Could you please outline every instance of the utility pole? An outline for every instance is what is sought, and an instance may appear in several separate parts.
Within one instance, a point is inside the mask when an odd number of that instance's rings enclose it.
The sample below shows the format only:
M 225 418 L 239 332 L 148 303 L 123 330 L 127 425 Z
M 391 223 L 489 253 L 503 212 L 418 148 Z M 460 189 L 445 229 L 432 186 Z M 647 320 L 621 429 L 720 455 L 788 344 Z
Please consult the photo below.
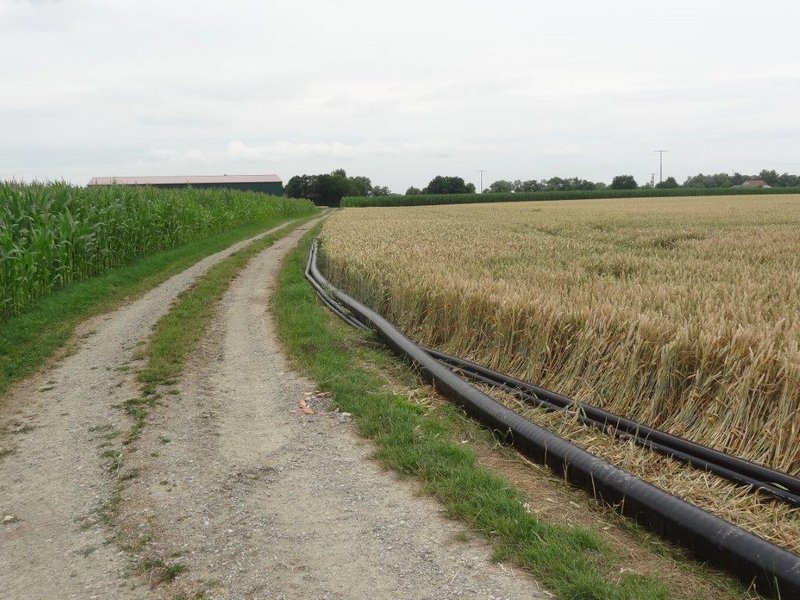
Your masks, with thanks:
M 480 186 L 479 193 L 483 193 L 483 175 L 485 171 L 486 170 L 479 170 L 480 176 Z
M 668 152 L 668 150 L 655 150 L 653 151 L 659 153 L 660 157 L 659 183 L 663 182 L 663 154 L 664 152 Z

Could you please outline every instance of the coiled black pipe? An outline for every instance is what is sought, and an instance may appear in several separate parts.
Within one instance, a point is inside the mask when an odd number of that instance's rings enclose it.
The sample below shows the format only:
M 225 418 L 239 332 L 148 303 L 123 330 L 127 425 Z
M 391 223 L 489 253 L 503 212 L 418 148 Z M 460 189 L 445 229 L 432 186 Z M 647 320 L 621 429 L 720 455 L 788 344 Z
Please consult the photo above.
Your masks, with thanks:
M 642 524 L 661 536 L 688 549 L 702 559 L 727 571 L 746 584 L 755 582 L 760 592 L 770 594 L 777 598 L 800 598 L 800 557 L 795 555 L 671 495 L 611 465 L 523 418 L 495 401 L 464 381 L 407 338 L 377 313 L 330 284 L 311 261 L 308 273 L 358 320 L 374 329 L 390 348 L 413 362 L 419 369 L 421 374 L 441 392 L 488 428 L 504 436 L 520 451 L 535 460 L 549 466 L 553 471 Z
M 430 355 L 473 380 L 503 389 L 529 404 L 549 410 L 577 409 L 580 422 L 617 436 L 631 439 L 638 444 L 698 468 L 704 469 L 739 485 L 748 486 L 763 494 L 771 496 L 795 507 L 800 507 L 800 480 L 790 475 L 712 449 L 624 418 L 594 406 L 577 402 L 569 398 L 468 361 L 422 346 Z
M 357 319 L 343 310 L 340 306 L 330 299 L 324 288 L 313 275 L 312 268 L 320 278 L 321 274 L 316 270 L 316 260 L 317 246 L 315 242 L 312 247 L 309 253 L 304 274 L 314 289 L 319 299 L 336 315 L 354 328 L 364 330 L 369 328 Z M 327 282 L 323 277 L 321 280 Z

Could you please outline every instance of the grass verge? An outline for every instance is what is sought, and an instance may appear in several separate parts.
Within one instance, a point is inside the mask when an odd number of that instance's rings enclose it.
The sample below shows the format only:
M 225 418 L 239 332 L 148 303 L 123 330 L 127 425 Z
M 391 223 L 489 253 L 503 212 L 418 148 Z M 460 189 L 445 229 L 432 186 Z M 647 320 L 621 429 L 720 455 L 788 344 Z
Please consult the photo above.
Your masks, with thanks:
M 78 324 L 90 317 L 111 310 L 125 300 L 142 294 L 205 257 L 222 250 L 234 243 L 276 226 L 288 220 L 276 218 L 233 230 L 177 248 L 147 256 L 126 267 L 116 269 L 101 276 L 72 285 L 41 300 L 26 313 L 10 319 L 0 325 L 0 401 L 11 385 L 36 371 L 61 347 L 69 340 Z
M 360 433 L 376 442 L 378 460 L 402 474 L 415 476 L 426 491 L 442 503 L 449 515 L 461 519 L 493 542 L 499 557 L 512 559 L 526 568 L 551 591 L 563 598 L 588 600 L 659 599 L 668 597 L 666 585 L 653 577 L 619 573 L 619 558 L 608 549 L 599 535 L 587 529 L 552 524 L 536 518 L 525 509 L 523 496 L 505 480 L 479 466 L 472 450 L 453 441 L 454 409 L 446 410 L 442 416 L 427 414 L 423 407 L 385 389 L 385 382 L 364 366 L 355 353 L 347 351 L 348 345 L 360 335 L 330 321 L 303 276 L 305 258 L 312 237 L 310 233 L 287 258 L 272 301 L 278 333 L 294 358 L 325 390 L 333 393 L 339 408 L 353 414 Z

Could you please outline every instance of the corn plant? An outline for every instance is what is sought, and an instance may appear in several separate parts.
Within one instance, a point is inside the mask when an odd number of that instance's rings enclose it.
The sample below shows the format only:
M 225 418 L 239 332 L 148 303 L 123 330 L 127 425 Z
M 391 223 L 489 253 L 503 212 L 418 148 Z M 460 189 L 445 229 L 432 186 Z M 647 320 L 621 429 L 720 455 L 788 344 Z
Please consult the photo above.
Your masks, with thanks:
M 628 189 L 614 189 L 607 188 L 600 190 L 542 191 L 535 192 L 454 194 L 430 194 L 344 197 L 341 203 L 342 207 L 412 206 L 533 201 L 573 200 L 627 198 L 654 198 L 706 196 L 757 195 L 800 193 L 800 188 L 674 188 L 658 189 L 650 188 Z
M 279 217 L 306 214 L 314 210 L 309 202 L 266 196 L 262 194 L 224 190 L 210 190 L 113 187 L 80 188 L 62 184 L 0 184 L 0 320 L 24 310 L 37 299 L 65 285 L 91 277 L 112 268 L 127 264 L 144 255 L 208 237 L 226 230 Z

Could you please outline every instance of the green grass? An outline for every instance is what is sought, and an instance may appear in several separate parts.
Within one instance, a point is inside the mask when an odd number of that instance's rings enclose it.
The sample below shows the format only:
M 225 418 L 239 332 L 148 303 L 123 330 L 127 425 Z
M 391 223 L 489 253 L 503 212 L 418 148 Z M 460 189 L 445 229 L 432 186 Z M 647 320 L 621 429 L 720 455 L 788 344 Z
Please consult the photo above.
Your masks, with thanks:
M 384 352 L 364 347 L 363 336 L 335 322 L 324 312 L 303 276 L 305 258 L 313 235 L 312 231 L 286 259 L 272 303 L 279 336 L 301 368 L 314 378 L 322 389 L 333 393 L 338 407 L 352 414 L 361 434 L 376 442 L 378 459 L 399 473 L 416 477 L 426 491 L 441 502 L 450 516 L 463 520 L 494 543 L 499 558 L 512 559 L 526 568 L 551 591 L 562 598 L 583 600 L 660 599 L 668 597 L 666 584 L 651 577 L 636 575 L 618 576 L 622 561 L 607 546 L 599 535 L 587 529 L 553 524 L 536 518 L 525 510 L 523 496 L 504 479 L 479 466 L 472 449 L 454 442 L 452 435 L 460 418 L 454 408 L 446 408 L 439 414 L 427 410 L 399 395 L 387 391 L 383 380 L 364 366 L 364 353 L 379 356 Z M 361 345 L 358 354 L 347 349 Z
M 0 398 L 16 382 L 36 371 L 61 347 L 69 340 L 78 324 L 90 317 L 111 310 L 125 300 L 142 294 L 209 255 L 223 250 L 232 244 L 287 221 L 287 217 L 275 216 L 201 240 L 139 259 L 130 265 L 115 269 L 95 278 L 71 285 L 40 300 L 25 313 L 0 324 Z
M 506 202 L 541 201 L 622 198 L 650 198 L 696 196 L 785 194 L 800 194 L 800 188 L 776 188 L 762 189 L 734 188 L 684 188 L 664 189 L 642 188 L 628 190 L 606 189 L 596 190 L 548 191 L 510 193 L 432 194 L 373 196 L 344 197 L 341 202 L 341 207 L 368 207 L 377 206 L 381 207 Z

